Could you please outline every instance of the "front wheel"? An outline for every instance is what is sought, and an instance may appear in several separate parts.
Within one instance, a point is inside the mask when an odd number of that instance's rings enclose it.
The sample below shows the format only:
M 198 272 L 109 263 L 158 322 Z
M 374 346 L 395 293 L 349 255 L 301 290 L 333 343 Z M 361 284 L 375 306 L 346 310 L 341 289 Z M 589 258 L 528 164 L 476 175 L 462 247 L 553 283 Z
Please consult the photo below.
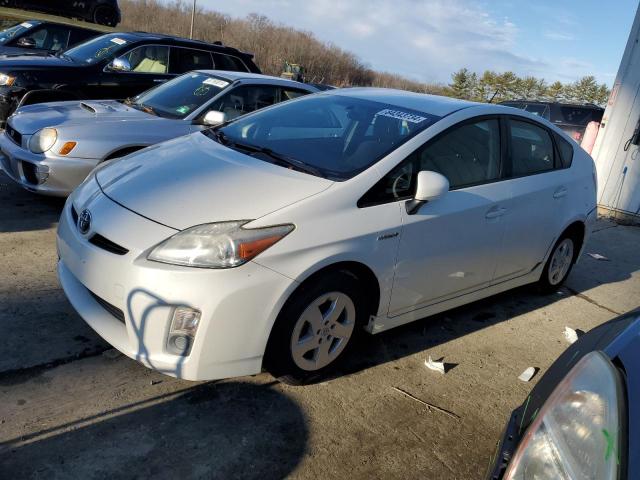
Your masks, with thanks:
M 553 249 L 546 264 L 540 279 L 538 283 L 544 293 L 552 292 L 564 283 L 570 272 L 575 261 L 576 252 L 574 239 L 570 236 L 565 235 L 558 240 Z
M 284 383 L 298 385 L 312 382 L 323 377 L 341 361 L 353 345 L 366 319 L 367 313 L 365 297 L 358 279 L 347 271 L 337 271 L 317 278 L 303 286 L 293 294 L 279 315 L 270 337 L 265 356 L 265 367 L 275 377 Z

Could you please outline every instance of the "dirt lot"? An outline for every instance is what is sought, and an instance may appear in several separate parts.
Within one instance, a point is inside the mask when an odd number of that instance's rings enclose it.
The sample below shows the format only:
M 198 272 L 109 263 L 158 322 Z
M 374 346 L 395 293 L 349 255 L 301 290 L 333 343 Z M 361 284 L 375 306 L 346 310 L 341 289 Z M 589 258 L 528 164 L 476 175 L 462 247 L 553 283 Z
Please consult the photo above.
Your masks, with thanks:
M 539 376 L 567 346 L 562 333 L 565 325 L 584 331 L 638 306 L 640 297 L 640 229 L 601 222 L 586 250 L 610 257 L 608 263 L 585 256 L 572 274 L 567 286 L 547 298 L 526 287 L 367 339 L 337 378 L 318 385 L 294 388 L 278 384 L 267 374 L 218 382 L 190 383 L 152 372 L 112 350 L 89 329 L 68 304 L 56 280 L 55 228 L 62 201 L 34 196 L 17 188 L 0 172 L 0 444 L 0 478 L 283 478 L 369 478 L 481 479 L 510 411 L 523 401 Z M 426 369 L 423 361 L 430 355 L 451 364 L 445 376 Z M 529 365 L 542 369 L 531 383 L 520 382 L 516 377 Z M 454 414 L 448 415 L 404 396 L 394 386 Z

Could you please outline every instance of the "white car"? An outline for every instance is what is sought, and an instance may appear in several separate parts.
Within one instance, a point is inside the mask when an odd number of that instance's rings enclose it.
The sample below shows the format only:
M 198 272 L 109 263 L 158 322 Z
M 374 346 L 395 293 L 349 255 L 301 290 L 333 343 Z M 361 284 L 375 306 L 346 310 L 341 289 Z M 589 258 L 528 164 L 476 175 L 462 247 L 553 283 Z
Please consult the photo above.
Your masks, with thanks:
M 68 198 L 58 228 L 59 279 L 75 310 L 107 341 L 128 356 L 169 375 L 197 381 L 258 373 L 264 368 L 287 383 L 305 383 L 321 377 L 344 355 L 359 332 L 376 333 L 534 281 L 551 290 L 563 282 L 580 253 L 595 216 L 595 171 L 592 159 L 558 128 L 522 110 L 399 91 L 367 88 L 337 90 L 303 97 L 253 113 L 222 126 L 160 144 L 98 169 Z

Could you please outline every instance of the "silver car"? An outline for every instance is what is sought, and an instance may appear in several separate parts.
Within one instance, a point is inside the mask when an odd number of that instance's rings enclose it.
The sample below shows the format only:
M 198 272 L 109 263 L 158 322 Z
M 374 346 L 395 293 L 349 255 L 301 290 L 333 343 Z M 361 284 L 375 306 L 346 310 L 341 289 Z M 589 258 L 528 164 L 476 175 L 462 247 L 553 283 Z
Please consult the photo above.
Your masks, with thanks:
M 280 78 L 248 73 L 220 71 L 192 71 L 128 100 L 93 100 L 57 102 L 24 106 L 8 119 L 6 130 L 0 137 L 0 164 L 10 178 L 29 191 L 47 195 L 68 196 L 99 163 L 128 154 L 154 144 L 219 124 L 249 112 L 283 101 L 319 91 L 313 86 Z

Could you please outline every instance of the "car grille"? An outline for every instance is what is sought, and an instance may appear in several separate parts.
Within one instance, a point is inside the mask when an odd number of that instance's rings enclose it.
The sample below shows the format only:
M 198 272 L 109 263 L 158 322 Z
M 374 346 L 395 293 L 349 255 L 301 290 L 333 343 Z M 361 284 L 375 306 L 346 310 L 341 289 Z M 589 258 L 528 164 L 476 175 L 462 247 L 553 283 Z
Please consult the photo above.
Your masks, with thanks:
M 123 255 L 128 254 L 129 250 L 109 240 L 101 235 L 96 233 L 89 240 L 90 243 L 111 253 L 119 255 Z
M 89 290 L 89 292 L 96 301 L 98 303 L 109 313 L 120 322 L 125 323 L 125 319 L 124 312 L 120 309 L 113 305 L 109 303 Z
M 7 135 L 11 138 L 13 142 L 20 146 L 22 146 L 22 135 L 10 125 L 8 124 L 7 123 L 5 131 Z
M 103 236 L 96 233 L 90 237 L 89 242 L 94 245 L 102 249 L 114 254 L 119 255 L 123 255 L 128 254 L 129 250 L 119 245 Z M 74 224 L 77 226 L 79 216 L 77 211 L 76 211 L 75 207 L 71 206 L 71 214 Z

